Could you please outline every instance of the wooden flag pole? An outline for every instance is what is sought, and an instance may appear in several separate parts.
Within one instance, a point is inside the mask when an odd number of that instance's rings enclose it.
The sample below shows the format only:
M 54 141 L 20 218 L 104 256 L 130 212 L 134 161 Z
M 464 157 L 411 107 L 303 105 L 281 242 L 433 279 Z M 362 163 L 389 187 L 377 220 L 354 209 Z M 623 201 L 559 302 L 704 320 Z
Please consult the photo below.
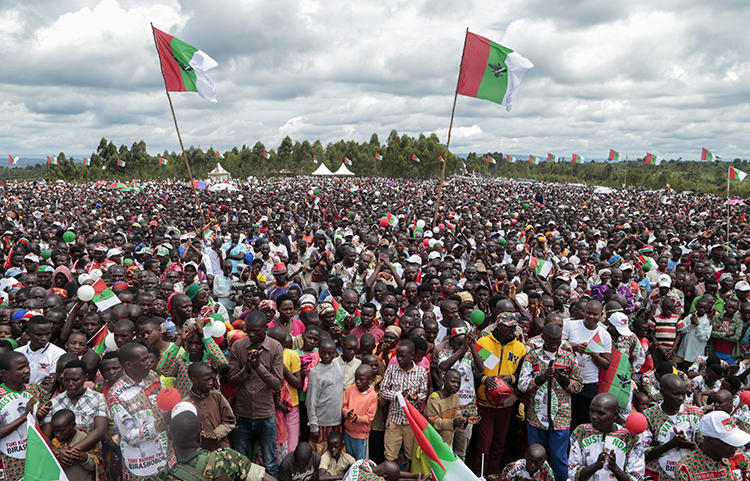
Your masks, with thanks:
M 727 225 L 726 246 L 726 250 L 729 251 L 729 241 L 730 219 L 730 206 L 729 199 L 730 177 L 730 167 L 728 167 L 727 180 L 726 202 L 727 204 Z
M 173 106 L 166 83 L 166 78 L 164 74 L 163 68 L 157 42 L 155 35 L 153 23 L 150 23 L 154 40 L 155 46 L 159 60 L 160 69 L 164 81 L 165 91 L 168 99 L 171 112 L 176 130 L 184 161 L 190 178 L 190 183 L 194 193 L 195 201 L 200 213 L 204 227 L 206 225 L 206 221 L 199 199 L 197 189 L 195 185 L 191 170 L 184 147 Z
M 443 158 L 437 198 L 432 226 L 435 227 L 437 223 L 437 219 L 442 195 L 444 179 L 448 155 L 451 137 L 452 128 L 454 117 L 458 91 L 465 48 L 469 30 L 467 26 L 466 30 L 464 44 L 462 51 L 461 61 L 459 67 L 459 75 L 458 75 L 451 115 L 447 137 L 445 152 Z

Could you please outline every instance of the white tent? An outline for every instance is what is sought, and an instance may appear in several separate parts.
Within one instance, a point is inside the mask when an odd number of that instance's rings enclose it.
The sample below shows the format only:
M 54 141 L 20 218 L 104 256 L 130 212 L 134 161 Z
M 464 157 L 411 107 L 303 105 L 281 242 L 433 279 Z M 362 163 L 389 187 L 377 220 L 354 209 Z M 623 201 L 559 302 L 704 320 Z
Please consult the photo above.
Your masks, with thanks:
M 354 176 L 355 174 L 350 171 L 346 166 L 345 163 L 342 163 L 338 170 L 333 173 L 333 175 L 340 176 Z
M 239 189 L 234 185 L 227 183 L 221 183 L 217 184 L 213 184 L 207 189 L 212 192 L 227 191 L 238 191 Z
M 212 180 L 218 182 L 227 181 L 231 179 L 230 173 L 223 168 L 219 162 L 214 170 L 208 173 L 208 177 Z
M 310 175 L 319 176 L 326 176 L 335 175 L 330 171 L 325 164 L 321 163 L 320 166 Z

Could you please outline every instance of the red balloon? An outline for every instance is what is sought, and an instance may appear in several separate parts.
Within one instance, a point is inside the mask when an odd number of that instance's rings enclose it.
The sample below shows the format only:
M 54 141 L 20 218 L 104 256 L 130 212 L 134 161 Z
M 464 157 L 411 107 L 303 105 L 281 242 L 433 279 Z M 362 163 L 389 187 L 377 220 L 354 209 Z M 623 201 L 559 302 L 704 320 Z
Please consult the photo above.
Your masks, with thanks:
M 379 223 L 381 227 L 387 227 L 389 223 L 387 218 L 383 217 L 385 218 L 381 218 Z
M 429 247 L 429 238 L 425 238 L 423 241 L 424 248 L 425 247 Z
M 750 405 L 750 391 L 742 391 L 740 394 L 740 398 L 741 402 L 745 405 Z
M 213 337 L 213 339 L 217 345 L 221 346 L 224 341 L 224 336 L 219 336 L 221 337 Z
M 647 429 L 648 425 L 646 417 L 642 413 L 636 412 L 631 412 L 626 419 L 625 425 L 627 430 L 631 433 L 636 435 L 643 433 Z
M 443 229 L 445 229 L 445 225 L 442 223 L 438 225 L 438 228 L 442 230 Z
M 168 387 L 161 390 L 157 395 L 157 405 L 161 410 L 166 411 L 171 411 L 176 404 L 182 400 L 181 396 L 179 392 L 176 388 Z

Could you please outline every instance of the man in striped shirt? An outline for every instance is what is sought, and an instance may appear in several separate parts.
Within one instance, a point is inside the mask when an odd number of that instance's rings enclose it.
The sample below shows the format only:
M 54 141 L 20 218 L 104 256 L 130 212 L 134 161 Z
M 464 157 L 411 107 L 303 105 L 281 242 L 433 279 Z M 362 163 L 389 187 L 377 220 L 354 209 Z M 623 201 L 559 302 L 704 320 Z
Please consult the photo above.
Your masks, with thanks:
M 666 297 L 661 300 L 661 312 L 653 317 L 653 321 L 649 321 L 650 326 L 655 329 L 656 347 L 652 354 L 656 366 L 664 360 L 673 359 L 675 348 L 679 343 L 681 335 L 678 330 L 683 324 L 679 317 L 674 311 L 675 307 L 673 299 Z

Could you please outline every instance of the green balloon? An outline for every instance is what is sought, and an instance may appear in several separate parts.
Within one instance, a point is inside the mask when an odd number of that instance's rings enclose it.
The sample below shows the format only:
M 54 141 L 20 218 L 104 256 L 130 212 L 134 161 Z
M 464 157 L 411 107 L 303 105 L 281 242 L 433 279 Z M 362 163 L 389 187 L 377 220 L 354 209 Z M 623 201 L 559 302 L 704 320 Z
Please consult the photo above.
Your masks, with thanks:
M 485 319 L 485 315 L 483 311 L 477 309 L 472 312 L 470 318 L 471 322 L 475 325 L 479 325 L 483 323 Z
M 43 250 L 42 250 L 40 254 L 42 259 L 45 260 L 49 259 L 51 256 L 51 251 L 47 249 Z
M 71 231 L 66 231 L 63 235 L 63 240 L 68 243 L 71 243 L 75 241 L 76 237 L 75 233 Z
M 507 241 L 503 238 L 499 238 L 498 241 L 499 245 L 501 245 L 502 246 L 507 244 Z
M 529 209 L 530 205 L 528 203 L 524 203 L 523 206 L 524 209 Z
M 318 196 L 320 192 L 319 189 L 314 189 L 313 192 L 313 194 L 317 196 L 317 194 Z

